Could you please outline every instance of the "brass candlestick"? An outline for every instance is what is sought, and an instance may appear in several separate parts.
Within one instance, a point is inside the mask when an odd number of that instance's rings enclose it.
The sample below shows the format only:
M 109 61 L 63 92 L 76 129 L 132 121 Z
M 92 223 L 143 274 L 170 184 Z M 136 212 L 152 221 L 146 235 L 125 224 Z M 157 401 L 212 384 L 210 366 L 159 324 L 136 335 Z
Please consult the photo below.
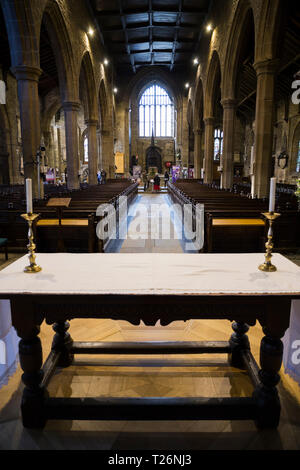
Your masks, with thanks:
M 277 271 L 277 269 L 271 262 L 273 246 L 274 246 L 272 241 L 273 237 L 273 222 L 282 214 L 271 212 L 267 212 L 262 214 L 269 222 L 268 240 L 266 244 L 265 245 L 266 249 L 265 258 L 265 263 L 264 263 L 259 266 L 259 270 L 266 272 L 273 272 Z
M 25 219 L 28 223 L 29 228 L 28 233 L 29 244 L 27 246 L 29 253 L 29 257 L 30 265 L 26 267 L 25 266 L 24 272 L 29 273 L 37 273 L 39 272 L 43 269 L 35 263 L 36 256 L 35 253 L 36 246 L 34 242 L 34 238 L 32 226 L 35 219 L 36 220 L 39 216 L 39 214 L 36 214 L 28 213 L 26 214 L 22 214 L 21 217 Z

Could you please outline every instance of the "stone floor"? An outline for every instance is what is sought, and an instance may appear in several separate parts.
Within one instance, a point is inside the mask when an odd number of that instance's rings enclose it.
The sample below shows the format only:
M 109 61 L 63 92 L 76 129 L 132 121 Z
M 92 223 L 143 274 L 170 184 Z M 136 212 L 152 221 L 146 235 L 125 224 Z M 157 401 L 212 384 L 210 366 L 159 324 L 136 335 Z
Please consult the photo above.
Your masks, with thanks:
M 135 422 L 65 421 L 49 421 L 43 431 L 30 431 L 23 428 L 20 417 L 20 402 L 23 387 L 21 381 L 21 370 L 19 366 L 8 384 L 0 390 L 0 449 L 57 449 L 154 450 L 183 450 L 187 449 L 230 450 L 246 449 L 251 450 L 300 450 L 300 387 L 281 370 L 281 381 L 279 389 L 282 406 L 281 422 L 277 430 L 258 431 L 252 421 Z M 70 368 L 57 371 L 48 388 L 51 396 L 130 396 L 134 397 L 149 396 L 173 397 L 178 396 L 246 396 L 251 394 L 252 386 L 245 372 L 228 367 L 225 355 L 195 356 L 185 357 L 161 356 L 151 359 L 141 356 L 78 356 Z M 135 327 L 126 322 L 107 320 L 72 320 L 70 331 L 74 340 L 91 341 L 188 340 L 227 340 L 231 333 L 230 321 L 204 321 L 175 322 L 167 327 L 162 327 L 158 324 L 154 327 L 139 326 Z M 128 239 L 118 248 L 119 253 L 128 252 L 183 252 L 182 244 L 177 240 L 157 242 L 148 238 L 143 246 L 135 240 Z M 259 345 L 263 334 L 259 326 L 250 328 L 249 335 L 253 355 L 259 361 Z M 53 333 L 51 326 L 43 324 L 40 331 L 45 359 L 50 350 Z M 143 202 L 147 206 L 154 202 L 164 202 L 167 196 L 146 194 L 137 203 Z M 138 215 L 131 207 L 129 233 L 134 232 L 134 221 Z M 300 265 L 300 254 L 288 254 L 289 258 Z M 19 255 L 10 254 L 9 262 L 13 262 Z M 176 220 L 171 230 L 177 230 Z M 143 218 L 150 220 L 148 214 Z M 2 263 L 1 269 L 8 263 Z

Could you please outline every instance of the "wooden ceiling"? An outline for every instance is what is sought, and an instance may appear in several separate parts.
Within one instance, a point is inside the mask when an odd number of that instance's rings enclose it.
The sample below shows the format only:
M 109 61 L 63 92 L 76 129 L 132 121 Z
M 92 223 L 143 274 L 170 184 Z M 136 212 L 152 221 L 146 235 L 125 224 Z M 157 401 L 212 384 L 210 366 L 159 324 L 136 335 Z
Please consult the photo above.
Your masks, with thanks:
M 50 91 L 54 88 L 59 86 L 59 81 L 57 67 L 54 53 L 45 24 L 43 21 L 41 26 L 40 43 L 40 66 L 42 70 L 42 74 L 39 81 L 39 95 L 44 96 Z
M 171 71 L 185 68 L 191 61 L 199 43 L 205 25 L 205 21 L 211 4 L 211 0 L 89 0 L 100 28 L 104 43 L 118 70 L 123 72 L 130 71 L 135 73 L 141 66 L 165 66 Z

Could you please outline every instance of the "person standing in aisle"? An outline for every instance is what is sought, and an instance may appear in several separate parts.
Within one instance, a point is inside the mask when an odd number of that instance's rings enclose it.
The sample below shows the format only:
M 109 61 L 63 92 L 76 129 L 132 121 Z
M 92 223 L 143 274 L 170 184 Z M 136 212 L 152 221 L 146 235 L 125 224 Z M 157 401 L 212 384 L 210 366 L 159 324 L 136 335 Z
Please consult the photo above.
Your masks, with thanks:
M 166 169 L 164 176 L 165 187 L 167 187 L 167 184 L 169 180 L 170 176 L 169 177 L 169 173 Z
M 148 177 L 146 172 L 143 172 L 142 178 L 144 185 L 144 192 L 146 192 L 149 186 L 149 184 Z
M 106 172 L 103 168 L 101 171 L 101 183 L 104 184 L 106 183 Z
M 160 178 L 158 174 L 156 174 L 156 176 L 154 178 L 154 191 L 159 192 L 160 190 Z

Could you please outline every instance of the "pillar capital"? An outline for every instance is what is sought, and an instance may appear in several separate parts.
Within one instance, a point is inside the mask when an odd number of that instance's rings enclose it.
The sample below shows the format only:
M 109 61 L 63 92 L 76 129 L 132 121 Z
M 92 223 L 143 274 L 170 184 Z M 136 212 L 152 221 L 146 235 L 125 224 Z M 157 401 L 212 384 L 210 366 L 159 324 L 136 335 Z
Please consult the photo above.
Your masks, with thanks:
M 63 102 L 62 106 L 65 112 L 66 111 L 79 111 L 81 104 L 79 102 L 75 101 L 66 101 L 64 102 Z
M 236 108 L 238 103 L 236 99 L 228 98 L 224 98 L 221 102 L 222 107 L 228 109 L 234 109 Z
M 38 82 L 40 77 L 42 73 L 42 71 L 39 67 L 23 65 L 19 65 L 21 66 L 16 66 L 11 68 L 12 73 L 14 74 L 18 82 L 20 80 L 25 80 Z
M 204 122 L 206 126 L 209 125 L 214 125 L 215 121 L 215 118 L 213 117 L 206 117 L 205 119 L 204 117 Z
M 89 126 L 93 126 L 97 127 L 99 123 L 98 120 L 94 119 L 86 119 L 85 122 L 86 125 Z
M 265 59 L 267 60 L 256 61 L 253 65 L 257 75 L 258 76 L 262 74 L 274 74 L 277 72 L 279 65 L 279 60 L 277 59 Z

